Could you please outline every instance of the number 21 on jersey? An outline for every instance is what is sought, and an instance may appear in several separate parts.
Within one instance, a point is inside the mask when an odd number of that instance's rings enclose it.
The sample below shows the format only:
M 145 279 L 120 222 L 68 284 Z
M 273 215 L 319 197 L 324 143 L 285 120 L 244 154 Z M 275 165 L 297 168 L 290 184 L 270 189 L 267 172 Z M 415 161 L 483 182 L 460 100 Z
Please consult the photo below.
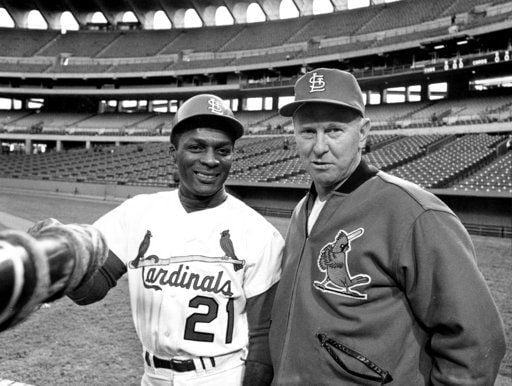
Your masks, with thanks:
M 207 306 L 207 312 L 205 313 L 196 312 L 189 316 L 186 320 L 184 338 L 186 340 L 205 342 L 214 342 L 214 334 L 210 333 L 195 331 L 196 323 L 210 323 L 218 317 L 219 309 L 219 304 L 215 298 L 199 295 L 190 300 L 189 307 L 197 309 L 201 306 Z M 225 331 L 225 343 L 227 344 L 232 343 L 234 323 L 234 299 L 229 297 L 225 310 L 227 314 L 227 323 Z

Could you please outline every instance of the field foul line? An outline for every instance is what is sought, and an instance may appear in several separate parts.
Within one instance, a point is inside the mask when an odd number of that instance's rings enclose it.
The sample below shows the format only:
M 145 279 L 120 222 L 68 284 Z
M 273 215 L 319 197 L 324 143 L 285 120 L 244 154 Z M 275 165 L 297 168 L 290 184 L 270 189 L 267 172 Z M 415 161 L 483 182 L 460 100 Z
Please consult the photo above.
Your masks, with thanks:
M 29 384 L 4 379 L 0 379 L 0 386 L 34 386 Z

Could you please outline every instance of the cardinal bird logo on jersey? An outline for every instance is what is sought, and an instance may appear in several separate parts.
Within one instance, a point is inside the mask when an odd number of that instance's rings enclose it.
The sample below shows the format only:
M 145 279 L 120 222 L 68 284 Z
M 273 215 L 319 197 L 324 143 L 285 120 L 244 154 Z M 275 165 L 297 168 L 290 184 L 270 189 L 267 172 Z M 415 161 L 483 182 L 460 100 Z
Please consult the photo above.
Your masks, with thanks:
M 135 268 L 137 268 L 141 259 L 144 259 L 144 255 L 148 249 L 150 244 L 150 239 L 152 236 L 151 232 L 148 229 L 140 245 L 139 246 L 138 252 L 136 258 L 129 263 Z
M 220 245 L 222 249 L 225 254 L 225 256 L 231 259 L 239 261 L 235 253 L 233 244 L 230 238 L 230 235 L 229 230 L 225 230 L 221 232 L 220 243 Z M 237 271 L 243 268 L 243 264 L 241 263 L 239 264 L 234 264 L 233 267 L 235 271 Z
M 139 265 L 149 260 L 153 261 L 157 263 L 159 259 L 157 255 L 151 255 L 145 258 L 144 256 L 149 248 L 150 244 L 150 240 L 153 235 L 150 230 L 147 230 L 145 235 L 142 241 L 139 246 L 137 255 L 134 260 L 130 261 L 128 265 L 131 268 L 139 268 Z M 151 289 L 160 290 L 160 288 L 156 286 L 148 286 L 144 280 L 144 267 L 142 267 L 142 280 L 143 284 L 146 288 Z
M 140 245 L 139 246 L 138 252 L 136 258 L 130 262 L 130 266 L 133 268 L 137 268 L 139 267 L 139 263 L 144 260 L 151 260 L 158 261 L 158 257 L 154 255 L 149 256 L 145 258 L 144 256 L 148 249 L 150 244 L 150 238 L 152 237 L 152 233 L 148 229 Z
M 351 242 L 363 235 L 365 229 L 359 228 L 348 234 L 341 229 L 336 236 L 334 241 L 324 246 L 320 252 L 318 260 L 318 265 L 321 271 L 325 272 L 326 275 L 322 282 L 315 281 L 314 286 L 318 289 L 324 292 L 328 292 L 347 297 L 361 299 L 367 299 L 367 295 L 353 289 L 371 283 L 371 276 L 364 274 L 360 274 L 352 275 L 349 268 L 348 252 L 351 250 Z

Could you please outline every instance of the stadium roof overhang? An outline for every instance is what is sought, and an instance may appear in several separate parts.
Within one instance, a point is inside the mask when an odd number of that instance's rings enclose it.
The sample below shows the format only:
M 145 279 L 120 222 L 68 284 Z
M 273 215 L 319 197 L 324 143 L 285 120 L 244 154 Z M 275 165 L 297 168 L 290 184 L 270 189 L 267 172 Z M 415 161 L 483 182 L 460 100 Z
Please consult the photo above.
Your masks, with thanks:
M 182 28 L 186 9 L 194 9 L 205 26 L 215 25 L 215 14 L 217 9 L 222 6 L 227 8 L 236 23 L 246 23 L 246 11 L 251 3 L 258 3 L 268 20 L 275 20 L 279 18 L 279 9 L 280 1 L 274 0 L 218 0 L 83 0 L 0 0 L 0 6 L 7 10 L 18 28 L 27 28 L 27 14 L 34 9 L 40 12 L 50 29 L 60 29 L 60 18 L 63 12 L 70 12 L 82 28 L 86 27 L 91 21 L 92 16 L 97 12 L 101 12 L 107 20 L 108 25 L 115 26 L 122 21 L 124 14 L 129 11 L 134 13 L 142 28 L 149 29 L 153 27 L 153 17 L 157 11 L 163 11 L 175 28 Z M 310 8 L 313 0 L 303 2 L 302 7 Z

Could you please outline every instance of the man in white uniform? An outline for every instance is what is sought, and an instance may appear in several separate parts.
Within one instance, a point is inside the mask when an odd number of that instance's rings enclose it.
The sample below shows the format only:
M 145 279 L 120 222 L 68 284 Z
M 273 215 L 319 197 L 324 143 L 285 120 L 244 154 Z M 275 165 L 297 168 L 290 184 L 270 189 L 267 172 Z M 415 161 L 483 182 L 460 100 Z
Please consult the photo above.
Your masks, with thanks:
M 276 285 L 279 280 L 283 240 L 277 230 L 260 215 L 236 198 L 226 193 L 224 185 L 232 163 L 235 141 L 243 135 L 243 126 L 215 95 L 201 94 L 187 100 L 176 113 L 171 138 L 171 153 L 178 167 L 179 185 L 178 190 L 135 196 L 105 215 L 94 224 L 106 238 L 110 251 L 107 261 L 91 279 L 68 296 L 79 305 L 89 304 L 102 299 L 124 273 L 128 272 L 132 313 L 136 331 L 142 343 L 144 364 L 143 385 L 212 385 L 269 384 L 272 376 L 268 347 L 270 312 Z

